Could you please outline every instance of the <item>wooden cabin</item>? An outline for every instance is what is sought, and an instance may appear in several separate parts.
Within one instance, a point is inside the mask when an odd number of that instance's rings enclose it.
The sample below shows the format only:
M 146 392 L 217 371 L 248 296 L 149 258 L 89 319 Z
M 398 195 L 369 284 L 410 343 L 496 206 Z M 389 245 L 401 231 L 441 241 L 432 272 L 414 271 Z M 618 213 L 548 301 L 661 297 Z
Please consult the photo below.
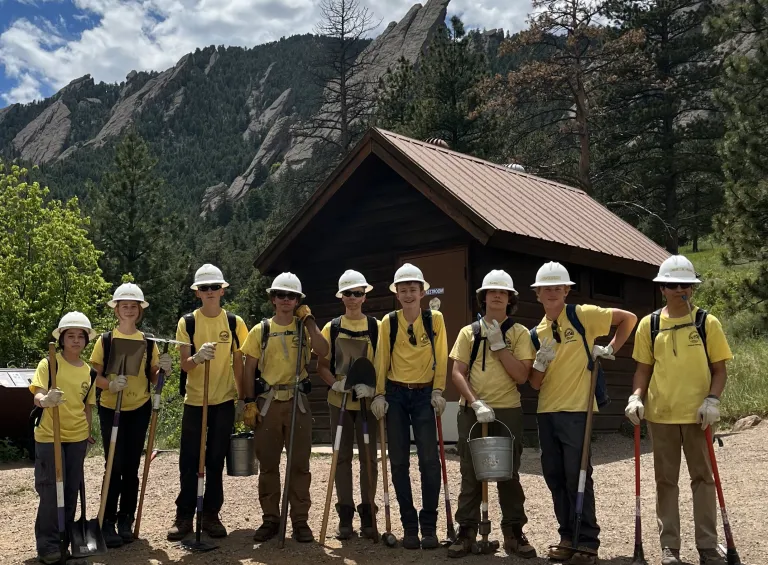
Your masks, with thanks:
M 335 297 L 339 277 L 347 268 L 361 271 L 373 287 L 363 311 L 381 318 L 399 306 L 388 288 L 397 267 L 408 261 L 420 267 L 431 286 L 422 306 L 440 309 L 447 323 L 449 350 L 461 328 L 477 318 L 475 293 L 487 271 L 501 268 L 512 274 L 520 304 L 513 318 L 530 328 L 543 318 L 543 310 L 530 286 L 540 265 L 550 260 L 564 263 L 575 283 L 567 301 L 625 308 L 641 316 L 653 311 L 661 299 L 651 280 L 669 253 L 580 190 L 418 140 L 373 128 L 360 141 L 256 260 L 254 265 L 265 275 L 274 276 L 286 270 L 297 274 L 320 326 L 344 312 L 342 302 Z M 620 426 L 634 368 L 631 340 L 618 354 L 616 361 L 604 363 L 612 403 L 596 416 L 596 431 L 616 431 Z M 311 395 L 315 442 L 329 442 L 331 436 L 325 386 L 316 375 Z M 448 407 L 443 419 L 446 441 L 455 441 L 458 396 L 450 383 L 449 365 Z M 526 431 L 535 432 L 536 393 L 527 384 L 523 388 Z

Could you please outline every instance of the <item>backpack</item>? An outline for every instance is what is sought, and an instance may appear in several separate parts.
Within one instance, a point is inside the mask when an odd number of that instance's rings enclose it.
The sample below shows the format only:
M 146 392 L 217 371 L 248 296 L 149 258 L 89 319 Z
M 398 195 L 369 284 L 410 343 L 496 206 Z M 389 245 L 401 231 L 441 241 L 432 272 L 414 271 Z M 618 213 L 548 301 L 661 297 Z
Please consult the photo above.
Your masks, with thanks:
M 340 332 L 350 337 L 357 338 L 368 337 L 372 345 L 374 356 L 376 352 L 378 337 L 378 324 L 376 318 L 372 316 L 367 316 L 368 327 L 366 331 L 352 331 L 341 327 L 342 317 L 340 316 L 331 320 L 330 333 L 330 371 L 335 376 L 335 342 Z
M 694 324 L 701 339 L 705 354 L 709 364 L 709 357 L 707 349 L 707 342 L 706 329 L 705 325 L 708 314 L 706 310 L 699 308 L 695 315 L 695 320 Z M 652 355 L 654 350 L 655 340 L 660 331 L 660 321 L 662 309 L 659 309 L 652 313 L 650 323 L 651 349 Z M 675 329 L 678 327 L 670 328 L 671 329 Z
M 471 369 L 478 355 L 481 343 L 487 341 L 487 338 L 481 336 L 481 331 L 480 322 L 479 320 L 472 323 L 471 325 L 473 336 L 473 343 L 468 366 L 467 379 L 469 380 Z M 500 327 L 503 336 L 506 336 L 507 331 L 513 326 L 515 322 L 511 317 L 507 317 Z M 482 369 L 485 370 L 485 347 L 483 356 Z
M 42 418 L 44 410 L 42 407 L 34 406 L 29 417 L 30 423 L 33 428 L 38 427 Z M 97 374 L 93 368 L 90 368 L 90 384 L 83 400 L 85 404 L 94 384 Z M 51 390 L 52 380 L 52 374 L 50 364 L 48 365 L 48 390 Z
M 262 379 L 262 374 L 261 367 L 264 361 L 269 338 L 271 334 L 270 329 L 270 318 L 263 318 L 261 322 L 262 326 L 261 343 L 261 355 L 255 373 L 254 382 L 255 380 L 255 391 L 256 397 L 269 389 L 269 385 Z M 309 377 L 302 381 L 304 388 L 303 393 L 308 394 L 311 389 L 311 385 Z M 294 317 L 294 322 L 298 329 L 298 319 Z M 290 331 L 282 335 L 291 335 L 294 333 Z M 306 355 L 307 351 L 306 347 L 303 355 Z
M 436 367 L 436 357 L 434 341 L 434 335 L 432 313 L 431 309 L 427 309 L 422 311 L 421 315 L 423 324 L 431 344 L 433 360 L 432 370 L 435 371 Z M 393 351 L 398 331 L 398 327 L 397 312 L 390 312 L 388 316 L 390 327 L 390 358 Z
M 189 337 L 192 356 L 197 351 L 194 344 L 195 322 L 194 313 L 188 313 L 183 316 L 185 323 L 185 327 Z M 232 338 L 233 347 L 240 348 L 240 343 L 236 332 L 237 320 L 236 315 L 230 312 L 226 312 L 228 324 Z M 186 388 L 187 374 L 184 370 L 180 370 L 179 392 L 181 396 L 186 396 Z

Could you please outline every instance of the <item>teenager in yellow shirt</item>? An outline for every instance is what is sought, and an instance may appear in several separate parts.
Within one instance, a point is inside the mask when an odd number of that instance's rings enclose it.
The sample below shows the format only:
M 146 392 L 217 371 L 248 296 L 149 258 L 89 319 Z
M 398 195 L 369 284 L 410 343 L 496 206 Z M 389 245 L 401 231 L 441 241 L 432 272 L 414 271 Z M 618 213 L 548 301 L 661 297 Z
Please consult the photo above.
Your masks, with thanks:
M 87 317 L 79 312 L 70 312 L 62 317 L 52 336 L 58 341 L 59 351 L 56 355 L 56 388 L 51 387 L 49 364 L 47 357 L 40 361 L 29 388 L 34 397 L 34 404 L 43 411 L 35 431 L 35 488 L 40 498 L 35 524 L 36 547 L 39 561 L 45 564 L 60 563 L 56 476 L 54 460 L 53 417 L 51 408 L 58 406 L 64 483 L 63 487 L 65 520 L 68 525 L 74 521 L 80 484 L 83 479 L 83 463 L 89 445 L 94 442 L 90 434 L 93 404 L 95 404 L 95 390 L 92 385 L 90 367 L 79 357 L 90 340 L 96 336 Z
M 437 508 L 441 485 L 441 466 L 438 453 L 435 417 L 444 411 L 446 402 L 441 393 L 445 388 L 447 368 L 447 336 L 442 314 L 438 311 L 421 311 L 421 302 L 429 287 L 420 269 L 407 263 L 396 271 L 390 290 L 396 294 L 402 308 L 382 321 L 376 358 L 377 387 L 371 409 L 378 420 L 388 413 L 386 424 L 393 485 L 397 496 L 404 533 L 403 547 L 407 549 L 436 549 L 439 545 L 436 535 Z M 409 468 L 410 464 L 410 431 L 412 427 L 415 440 L 421 477 L 422 509 L 418 515 L 414 506 Z M 432 325 L 432 340 L 425 322 Z M 419 540 L 419 527 L 423 536 Z
M 589 363 L 598 357 L 614 360 L 614 353 L 623 346 L 635 326 L 637 319 L 633 313 L 624 310 L 587 305 L 576 306 L 574 312 L 579 323 L 585 331 L 586 347 L 580 332 L 569 319 L 565 301 L 573 282 L 564 266 L 553 261 L 540 267 L 532 286 L 546 314 L 535 329 L 540 344 L 529 380 L 533 388 L 539 390 L 537 417 L 543 475 L 553 497 L 554 509 L 559 525 L 560 543 L 549 551 L 550 560 L 569 560 L 570 565 L 590 565 L 597 562 L 597 555 L 577 550 L 580 546 L 596 552 L 599 547 L 599 528 L 596 518 L 591 461 L 587 467 L 579 545 L 570 551 L 561 548 L 574 545 L 573 532 L 576 499 L 580 478 L 580 470 L 591 378 Z M 595 339 L 609 334 L 612 326 L 618 326 L 612 341 L 605 347 L 594 344 Z
M 169 374 L 171 369 L 171 358 L 166 352 L 161 358 L 156 344 L 151 341 L 151 351 L 145 350 L 138 375 L 118 375 L 104 373 L 109 362 L 104 357 L 104 336 L 100 336 L 94 346 L 90 360 L 97 375 L 96 384 L 101 390 L 98 410 L 105 460 L 108 456 L 118 393 L 122 392 L 122 398 L 118 433 L 102 528 L 103 537 L 108 548 L 114 548 L 133 541 L 132 527 L 137 506 L 139 483 L 138 472 L 151 413 L 150 383 L 156 383 L 158 372 L 161 367 Z M 145 335 L 136 328 L 143 316 L 144 309 L 149 307 L 140 288 L 132 283 L 125 283 L 116 289 L 112 299 L 107 305 L 114 310 L 119 325 L 106 336 L 111 340 L 120 339 L 145 341 Z M 149 371 L 147 375 L 146 355 L 150 355 Z
M 706 428 L 719 420 L 719 400 L 726 383 L 726 361 L 733 358 L 719 320 L 696 307 L 688 311 L 695 287 L 700 282 L 690 261 L 683 256 L 672 256 L 663 262 L 654 281 L 659 283 L 666 305 L 663 309 L 642 319 L 637 329 L 633 357 L 637 363 L 632 392 L 624 413 L 637 426 L 643 417 L 647 420 L 652 441 L 657 492 L 657 514 L 662 552 L 662 565 L 679 565 L 680 537 L 679 494 L 678 483 L 681 460 L 681 448 L 685 456 L 691 480 L 696 544 L 702 565 L 726 565 L 717 550 L 717 527 L 716 492 L 705 433 Z
M 524 507 L 525 498 L 519 476 L 519 470 L 523 446 L 523 414 L 520 394 L 517 387 L 527 382 L 535 353 L 528 330 L 509 317 L 517 308 L 517 294 L 511 276 L 503 270 L 493 270 L 486 275 L 481 286 L 477 291 L 477 300 L 483 319 L 462 328 L 449 356 L 454 359 L 452 379 L 463 400 L 460 404 L 457 420 L 459 435 L 458 447 L 460 456 L 461 484 L 456 519 L 460 527 L 457 541 L 449 547 L 449 557 L 463 557 L 469 553 L 478 531 L 482 490 L 482 482 L 477 480 L 468 444 L 470 430 L 475 423 L 489 423 L 489 435 L 507 437 L 511 433 L 514 437 L 513 478 L 497 483 L 502 518 L 501 523 L 505 552 L 525 558 L 536 557 L 536 552 L 522 531 L 527 519 Z M 480 426 L 475 426 L 473 437 L 480 437 Z
M 340 418 L 343 393 L 348 393 L 345 408 L 346 415 L 341 423 L 342 427 L 335 481 L 338 502 L 336 508 L 339 518 L 338 539 L 349 539 L 354 532 L 353 521 L 355 506 L 352 488 L 353 476 L 352 472 L 353 446 L 356 439 L 359 453 L 361 503 L 357 508 L 361 523 L 361 534 L 368 539 L 374 535 L 373 518 L 377 509 L 371 507 L 369 501 L 369 471 L 372 478 L 375 493 L 377 474 L 375 451 L 377 431 L 374 425 L 368 425 L 369 443 L 373 460 L 369 461 L 365 454 L 365 448 L 359 400 L 352 400 L 352 390 L 344 386 L 351 356 L 364 350 L 365 356 L 374 362 L 380 323 L 375 317 L 363 315 L 362 309 L 367 293 L 373 290 L 361 273 L 348 269 L 339 279 L 337 297 L 342 299 L 346 313 L 323 326 L 322 334 L 330 346 L 329 355 L 318 359 L 318 374 L 329 387 L 328 400 L 332 432 L 336 433 Z M 345 343 L 352 352 L 347 351 Z
M 283 273 L 276 276 L 267 292 L 276 311 L 273 317 L 258 324 L 250 331 L 242 348 L 246 356 L 245 381 L 246 393 L 244 413 L 244 422 L 254 430 L 256 454 L 260 464 L 259 485 L 259 500 L 263 515 L 263 523 L 254 534 L 253 541 L 264 542 L 278 534 L 281 516 L 280 507 L 281 498 L 280 463 L 283 448 L 288 449 L 297 369 L 299 365 L 301 373 L 292 451 L 290 488 L 288 498 L 293 529 L 292 536 L 298 542 L 307 543 L 315 540 L 307 522 L 311 504 L 310 487 L 311 480 L 310 461 L 312 434 L 312 416 L 307 396 L 310 386 L 306 368 L 310 358 L 310 346 L 321 359 L 328 355 L 328 345 L 307 305 L 298 306 L 303 298 L 301 283 L 297 276 L 291 273 Z M 297 359 L 300 340 L 304 340 L 301 360 Z M 299 322 L 303 322 L 303 335 L 298 336 Z

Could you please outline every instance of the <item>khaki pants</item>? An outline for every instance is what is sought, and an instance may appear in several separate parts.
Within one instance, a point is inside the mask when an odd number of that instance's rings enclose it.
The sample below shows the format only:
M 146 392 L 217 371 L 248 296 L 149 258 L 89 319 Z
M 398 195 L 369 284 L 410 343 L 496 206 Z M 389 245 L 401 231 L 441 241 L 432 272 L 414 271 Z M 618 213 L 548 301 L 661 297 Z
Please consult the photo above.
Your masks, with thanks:
M 259 487 L 259 499 L 265 522 L 279 522 L 281 494 L 280 463 L 283 446 L 287 449 L 290 436 L 291 417 L 293 401 L 283 401 L 273 400 L 263 421 L 257 424 L 254 434 L 256 454 L 260 464 Z M 303 413 L 297 408 L 293 447 L 289 497 L 291 522 L 295 523 L 307 521 L 311 503 L 310 494 L 311 475 L 310 470 L 310 462 L 312 431 L 312 417 L 306 397 L 302 400 L 308 412 Z
M 655 475 L 657 492 L 656 496 L 657 516 L 661 546 L 676 549 L 681 548 L 680 531 L 679 499 L 679 473 L 681 462 L 681 448 L 685 455 L 691 481 L 696 544 L 698 549 L 713 549 L 717 547 L 717 519 L 716 492 L 705 433 L 698 424 L 662 424 L 647 422 L 652 439 Z
M 366 456 L 361 412 L 347 410 L 343 422 L 335 480 L 338 504 L 342 506 L 355 507 L 352 487 L 353 479 L 352 463 L 353 455 L 353 443 L 357 442 L 360 466 L 360 478 L 361 504 L 369 505 L 369 485 L 368 474 L 369 460 Z M 375 497 L 378 473 L 376 462 L 377 420 L 368 410 L 368 426 L 370 463 L 373 485 L 373 493 Z M 340 408 L 329 404 L 332 433 L 334 437 L 334 442 L 339 419 Z

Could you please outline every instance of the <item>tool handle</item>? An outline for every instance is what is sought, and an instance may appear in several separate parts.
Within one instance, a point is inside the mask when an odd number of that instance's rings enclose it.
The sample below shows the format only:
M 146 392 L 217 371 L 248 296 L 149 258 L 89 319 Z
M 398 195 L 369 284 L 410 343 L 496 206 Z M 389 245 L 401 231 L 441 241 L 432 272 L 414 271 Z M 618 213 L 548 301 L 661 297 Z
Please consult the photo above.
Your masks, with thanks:
M 482 502 L 481 506 L 482 514 L 482 521 L 488 521 L 488 499 L 489 497 L 488 482 L 483 480 L 482 485 Z M 488 423 L 482 423 L 482 435 L 484 438 L 488 436 Z M 484 535 L 484 541 L 487 541 L 487 534 Z
M 345 414 L 345 410 L 347 398 L 347 392 L 343 393 L 340 411 L 333 444 L 333 449 L 332 460 L 326 494 L 323 518 L 320 535 L 320 545 L 324 545 L 325 541 L 329 516 L 333 488 L 337 466 L 341 437 L 343 426 L 343 418 Z
M 456 535 L 450 503 L 450 495 L 447 477 L 447 470 L 444 445 L 441 416 L 440 416 L 435 412 L 436 425 L 437 429 L 439 449 L 441 464 L 442 476 L 444 488 L 444 496 L 446 512 L 447 530 L 448 537 L 453 541 L 456 539 Z
M 391 521 L 390 512 L 389 489 L 388 481 L 387 460 L 386 433 L 384 418 L 378 419 L 380 440 L 382 464 L 382 474 L 384 489 L 385 517 L 386 532 L 391 534 Z
M 374 543 L 378 543 L 379 539 L 379 535 L 375 509 L 375 495 L 376 483 L 373 478 L 373 470 L 375 463 L 371 458 L 366 401 L 365 397 L 360 400 L 360 407 L 364 439 L 364 457 L 366 458 L 367 466 L 366 464 L 369 487 L 369 502 L 371 514 L 372 525 L 374 530 L 373 539 Z
M 723 491 L 714 449 L 711 426 L 708 426 L 705 431 L 706 440 L 714 478 L 718 500 L 719 502 L 723 524 L 723 528 L 728 550 L 735 550 L 735 543 L 733 538 L 729 520 L 726 509 Z
M 149 474 L 149 470 L 152 459 L 153 448 L 158 416 L 158 411 L 153 411 L 151 419 L 144 462 L 143 474 L 137 511 L 133 535 L 134 539 L 139 539 L 139 535 L 142 515 L 144 498 Z

